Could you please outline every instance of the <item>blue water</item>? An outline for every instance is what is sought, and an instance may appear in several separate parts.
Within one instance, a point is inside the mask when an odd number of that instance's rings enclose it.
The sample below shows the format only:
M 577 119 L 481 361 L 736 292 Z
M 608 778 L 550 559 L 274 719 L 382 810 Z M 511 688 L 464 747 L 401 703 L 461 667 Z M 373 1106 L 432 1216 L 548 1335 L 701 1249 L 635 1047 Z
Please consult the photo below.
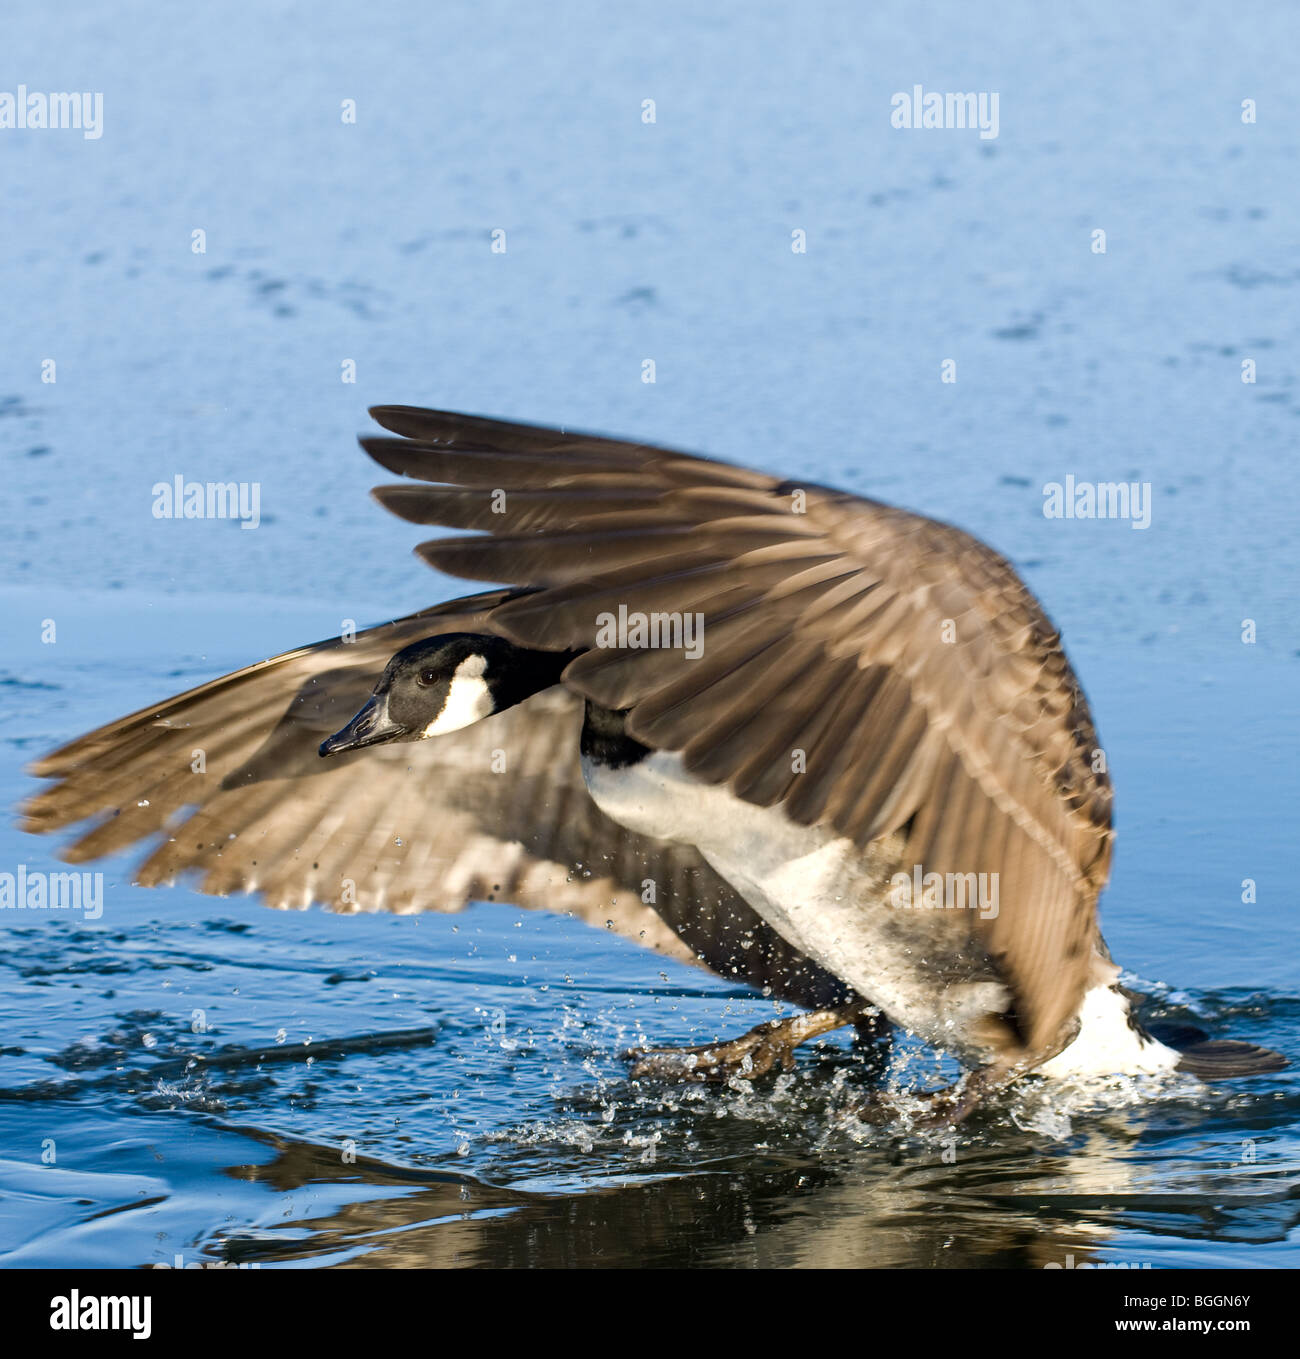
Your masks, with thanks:
M 328 3 L 156 11 L 142 4 L 6 14 L 0 89 L 102 91 L 104 134 L 0 129 L 0 454 L 9 531 L 1 536 L 0 793 L 8 807 L 32 789 L 25 762 L 97 723 L 263 655 L 464 592 L 408 556 L 419 535 L 366 500 L 374 469 L 351 443 L 371 402 L 430 404 L 632 435 L 832 482 L 963 524 L 1013 558 L 1061 628 L 1096 712 L 1117 787 L 1118 851 L 1102 917 L 1113 952 L 1164 1012 L 1300 1056 L 1296 494 L 1299 182 L 1294 7 L 1098 4 L 1050 14 L 1033 5 L 867 7 L 391 4 L 378 12 Z M 1104 1108 L 1057 1108 L 1030 1093 L 963 1129 L 954 1147 L 863 1129 L 851 1112 L 864 1078 L 844 1044 L 803 1053 L 796 1072 L 758 1089 L 633 1090 L 622 1049 L 734 1034 L 772 1014 L 769 1002 L 571 921 L 480 904 L 455 917 L 338 917 L 129 886 L 130 861 L 109 862 L 102 920 L 0 920 L 0 1260 L 14 1263 L 705 1264 L 1297 1264 L 1300 1086 L 1294 1073 Z M 1000 135 L 890 127 L 890 95 L 914 86 L 1000 93 Z M 260 482 L 261 525 L 154 519 L 151 487 L 176 477 Z M 1042 485 L 1065 478 L 1151 482 L 1152 526 L 1044 518 Z M 54 845 L 21 834 L 0 824 L 0 870 L 54 867 Z

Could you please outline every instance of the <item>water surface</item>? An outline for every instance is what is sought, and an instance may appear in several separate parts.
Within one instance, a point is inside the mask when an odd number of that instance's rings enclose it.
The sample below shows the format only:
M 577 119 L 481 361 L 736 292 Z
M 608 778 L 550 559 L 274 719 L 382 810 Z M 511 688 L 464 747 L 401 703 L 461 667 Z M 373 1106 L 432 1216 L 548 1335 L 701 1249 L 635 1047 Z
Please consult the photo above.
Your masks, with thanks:
M 25 762 L 88 727 L 261 656 L 457 593 L 407 555 L 419 535 L 365 500 L 374 472 L 351 444 L 368 402 L 430 404 L 625 433 L 831 482 L 962 523 L 1011 556 L 1061 627 L 1092 701 L 1117 785 L 1118 852 L 1102 913 L 1110 946 L 1160 1014 L 1300 1056 L 1295 495 L 1298 175 L 1294 109 L 1295 10 L 1104 4 L 1046 18 L 1033 6 L 734 8 L 390 4 L 378 13 L 332 3 L 170 11 L 27 8 L 4 19 L 10 84 L 104 92 L 105 135 L 1 132 L 0 445 L 9 531 L 1 536 L 0 803 L 29 793 Z M 1029 1088 L 943 1140 L 865 1128 L 853 1113 L 867 1084 L 861 1057 L 839 1040 L 801 1054 L 796 1071 L 760 1088 L 655 1090 L 627 1082 L 624 1048 L 732 1035 L 773 1013 L 765 1000 L 571 921 L 478 904 L 457 917 L 345 918 L 131 887 L 129 861 L 110 862 L 102 919 L 0 919 L 0 1257 L 6 1264 L 511 1265 L 1294 1265 L 1300 1156 L 1298 1076 L 1120 1094 L 1104 1106 L 1065 1105 Z M 891 129 L 889 96 L 914 85 L 1000 92 L 1000 136 Z M 259 482 L 261 525 L 154 520 L 150 488 L 175 476 Z M 1151 483 L 1152 525 L 1045 520 L 1042 486 L 1065 477 Z M 0 824 L 0 870 L 53 869 L 55 846 Z M 904 1080 L 937 1075 L 935 1063 L 910 1054 Z

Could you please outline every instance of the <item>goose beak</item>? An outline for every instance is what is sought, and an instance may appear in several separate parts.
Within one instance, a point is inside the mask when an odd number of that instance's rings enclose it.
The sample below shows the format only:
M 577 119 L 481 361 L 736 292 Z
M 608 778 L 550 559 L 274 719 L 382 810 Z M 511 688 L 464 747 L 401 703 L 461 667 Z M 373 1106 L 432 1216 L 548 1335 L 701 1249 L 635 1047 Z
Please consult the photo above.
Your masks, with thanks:
M 321 743 L 318 754 L 324 757 L 395 740 L 406 733 L 406 728 L 392 721 L 389 716 L 386 697 L 372 696 L 347 725 Z

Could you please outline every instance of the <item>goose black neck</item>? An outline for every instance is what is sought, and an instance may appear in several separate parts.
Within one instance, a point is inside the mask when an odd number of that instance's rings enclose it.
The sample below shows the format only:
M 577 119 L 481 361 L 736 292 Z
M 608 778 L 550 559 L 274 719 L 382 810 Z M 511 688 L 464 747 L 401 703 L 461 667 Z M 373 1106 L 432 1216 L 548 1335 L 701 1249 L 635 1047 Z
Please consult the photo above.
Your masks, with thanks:
M 616 710 L 603 707 L 588 699 L 586 703 L 585 715 L 580 744 L 581 753 L 584 758 L 604 767 L 618 769 L 636 765 L 650 753 L 650 748 L 630 736 L 626 730 L 626 710 Z
M 502 657 L 503 663 L 492 667 L 489 678 L 493 699 L 498 710 L 521 702 L 534 694 L 558 684 L 563 670 L 579 652 L 556 652 L 528 649 L 494 637 L 492 650 Z

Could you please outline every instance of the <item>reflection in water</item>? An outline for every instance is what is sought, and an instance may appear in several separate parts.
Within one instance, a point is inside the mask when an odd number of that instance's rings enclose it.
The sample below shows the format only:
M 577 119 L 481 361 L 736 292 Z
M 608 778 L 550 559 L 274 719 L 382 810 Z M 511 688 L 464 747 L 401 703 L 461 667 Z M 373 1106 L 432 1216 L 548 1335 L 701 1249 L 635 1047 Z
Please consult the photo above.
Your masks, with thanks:
M 285 1193 L 313 1189 L 327 1208 L 245 1234 L 222 1235 L 214 1247 L 233 1263 L 330 1263 L 376 1266 L 569 1268 L 606 1266 L 911 1267 L 1076 1267 L 1103 1262 L 1150 1267 L 1151 1252 L 1135 1246 L 1115 1249 L 1117 1235 L 1137 1230 L 1153 1238 L 1280 1241 L 1300 1222 L 1300 1176 L 1295 1165 L 1169 1162 L 1150 1150 L 1146 1118 L 1136 1110 L 1102 1116 L 1063 1144 L 1047 1144 L 1035 1134 L 974 1129 L 958 1142 L 883 1137 L 835 1155 L 797 1156 L 785 1149 L 741 1150 L 734 1143 L 753 1131 L 723 1118 L 701 1118 L 689 1166 L 660 1157 L 651 1176 L 591 1180 L 570 1193 L 509 1189 L 464 1175 L 396 1167 L 362 1158 L 343 1164 L 337 1149 L 247 1133 L 275 1149 L 272 1159 L 228 1172 Z M 1299 1109 L 1292 1098 L 1243 1119 L 1244 1110 L 1224 1108 L 1199 1123 L 1200 1140 L 1221 1150 L 1241 1129 L 1293 1122 Z M 502 1174 L 533 1151 L 524 1142 L 497 1162 Z M 1179 1132 L 1177 1112 L 1164 1131 Z
M 391 1191 L 357 1198 L 319 1216 L 288 1222 L 251 1240 L 231 1237 L 222 1250 L 231 1261 L 294 1261 L 334 1255 L 353 1264 L 377 1266 L 474 1266 L 550 1268 L 609 1266 L 751 1265 L 768 1267 L 971 1266 L 1039 1267 L 1072 1251 L 1077 1261 L 1088 1260 L 1101 1232 L 1087 1224 L 1063 1220 L 1047 1235 L 1033 1199 L 1010 1198 L 990 1213 L 987 1201 L 963 1187 L 970 1168 L 897 1161 L 887 1151 L 864 1154 L 852 1168 L 764 1155 L 699 1171 L 599 1186 L 568 1194 L 520 1193 L 457 1176 L 428 1174 L 396 1175 L 383 1166 L 340 1166 L 337 1151 L 288 1143 L 269 1164 L 238 1170 L 283 1189 L 344 1182 Z M 937 1194 L 945 1195 L 946 1211 L 935 1212 Z

